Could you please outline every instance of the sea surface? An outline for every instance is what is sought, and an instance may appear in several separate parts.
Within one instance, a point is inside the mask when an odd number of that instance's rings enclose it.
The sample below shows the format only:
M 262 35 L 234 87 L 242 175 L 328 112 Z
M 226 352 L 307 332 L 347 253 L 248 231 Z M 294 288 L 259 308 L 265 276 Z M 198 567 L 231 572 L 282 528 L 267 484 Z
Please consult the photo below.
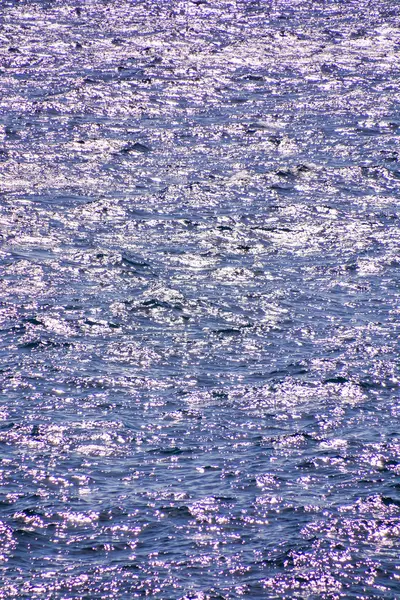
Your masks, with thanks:
M 161 600 L 400 599 L 400 371 L 400 10 L 396 0 L 0 0 L 0 600 L 121 600 L 146 597 Z

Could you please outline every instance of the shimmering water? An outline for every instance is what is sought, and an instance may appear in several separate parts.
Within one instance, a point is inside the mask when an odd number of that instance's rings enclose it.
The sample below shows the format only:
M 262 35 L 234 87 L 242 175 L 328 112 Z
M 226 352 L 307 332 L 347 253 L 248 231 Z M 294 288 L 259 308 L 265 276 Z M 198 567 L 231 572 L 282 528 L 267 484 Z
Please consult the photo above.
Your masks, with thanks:
M 281 0 L 170 0 L 0 0 L 0 458 L 0 599 L 122 599 L 148 597 L 160 599 L 400 599 L 399 364 L 400 15 L 397 1 Z

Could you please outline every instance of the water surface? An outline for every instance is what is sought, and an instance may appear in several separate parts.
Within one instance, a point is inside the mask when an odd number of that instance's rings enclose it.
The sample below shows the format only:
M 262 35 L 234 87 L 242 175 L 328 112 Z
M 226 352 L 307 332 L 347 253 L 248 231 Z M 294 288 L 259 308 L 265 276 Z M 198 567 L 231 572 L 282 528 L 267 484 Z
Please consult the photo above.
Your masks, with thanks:
M 151 1 L 0 0 L 0 448 L 1 466 L 0 517 L 1 599 L 116 599 L 149 597 L 160 599 L 400 599 L 399 547 L 400 529 L 399 355 L 400 21 L 397 2 L 276 0 L 272 2 L 243 0 Z

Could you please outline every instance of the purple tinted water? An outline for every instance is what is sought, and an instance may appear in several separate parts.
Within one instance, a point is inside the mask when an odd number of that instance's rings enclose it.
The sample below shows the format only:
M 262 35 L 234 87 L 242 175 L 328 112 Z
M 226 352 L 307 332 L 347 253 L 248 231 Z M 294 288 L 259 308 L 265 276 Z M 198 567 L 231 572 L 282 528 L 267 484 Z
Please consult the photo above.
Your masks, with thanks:
M 399 599 L 400 476 L 399 409 L 399 83 L 400 19 L 396 2 L 284 1 L 24 1 L 1 0 L 0 57 L 0 560 L 0 599 L 115 599 L 148 597 L 162 599 Z

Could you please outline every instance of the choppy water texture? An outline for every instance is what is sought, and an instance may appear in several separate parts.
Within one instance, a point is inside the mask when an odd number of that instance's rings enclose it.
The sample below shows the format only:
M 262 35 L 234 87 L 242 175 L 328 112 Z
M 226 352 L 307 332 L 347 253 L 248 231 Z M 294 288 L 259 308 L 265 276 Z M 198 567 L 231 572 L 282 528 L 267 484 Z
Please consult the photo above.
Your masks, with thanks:
M 399 153 L 400 18 L 397 1 L 145 1 L 1 0 L 0 107 L 1 238 L 0 255 L 1 375 L 0 599 L 122 599 L 148 597 L 160 599 L 400 599 L 399 320 Z

